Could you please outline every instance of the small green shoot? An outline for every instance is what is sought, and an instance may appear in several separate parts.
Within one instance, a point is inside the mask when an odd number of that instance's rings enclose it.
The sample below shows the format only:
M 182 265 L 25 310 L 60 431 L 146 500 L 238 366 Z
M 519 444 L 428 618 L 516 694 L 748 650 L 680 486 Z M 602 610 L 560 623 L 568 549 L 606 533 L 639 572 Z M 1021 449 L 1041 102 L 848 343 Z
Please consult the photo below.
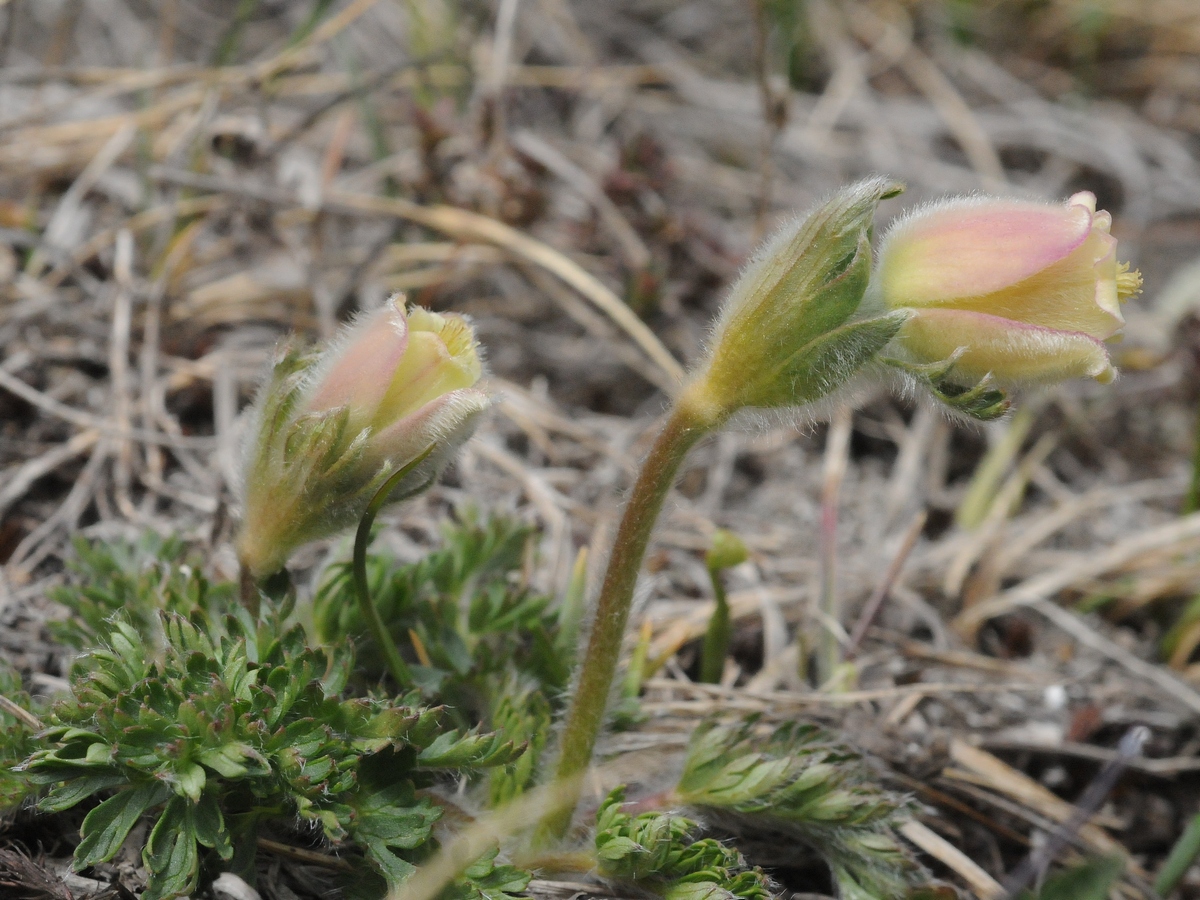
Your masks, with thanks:
M 730 611 L 722 576 L 724 570 L 739 565 L 748 558 L 748 550 L 738 535 L 724 529 L 716 529 L 710 548 L 706 554 L 706 565 L 712 584 L 716 605 L 706 633 L 702 650 L 699 682 L 715 684 L 720 682 L 731 636 Z
M 1154 890 L 1161 898 L 1169 897 L 1200 854 L 1200 815 L 1196 815 L 1188 824 L 1173 846 L 1167 858 L 1163 863 L 1154 882 Z

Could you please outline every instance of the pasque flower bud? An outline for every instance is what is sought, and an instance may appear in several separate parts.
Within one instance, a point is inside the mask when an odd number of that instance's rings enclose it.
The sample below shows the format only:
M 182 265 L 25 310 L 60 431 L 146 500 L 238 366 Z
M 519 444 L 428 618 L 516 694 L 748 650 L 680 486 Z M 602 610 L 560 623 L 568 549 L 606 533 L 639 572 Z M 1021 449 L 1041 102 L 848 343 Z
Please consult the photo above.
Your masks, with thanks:
M 316 359 L 285 347 L 255 405 L 245 466 L 243 523 L 236 547 L 242 564 L 257 578 L 279 570 L 297 546 L 356 524 L 385 480 L 419 459 L 393 490 L 397 500 L 429 485 L 460 444 L 469 437 L 489 398 L 477 385 L 483 370 L 470 322 L 458 315 L 432 313 L 416 306 L 407 311 L 400 296 L 357 320 Z
M 911 311 L 892 346 L 906 362 L 921 365 L 954 359 L 945 377 L 963 386 L 974 384 L 990 374 L 999 384 L 1044 383 L 1085 375 L 1107 383 L 1115 374 L 1104 343 L 1119 334 L 1124 324 L 1119 302 L 1140 291 L 1141 276 L 1116 260 L 1116 241 L 1109 233 L 1112 215 L 1096 208 L 1096 197 L 1081 191 L 1061 205 L 983 198 L 959 198 L 916 209 L 892 227 L 883 241 L 870 295 L 887 309 Z
M 879 200 L 901 193 L 902 185 L 883 178 L 872 178 L 844 189 L 816 210 L 784 228 L 760 249 L 732 288 L 716 326 L 707 363 L 689 387 L 683 401 L 698 409 L 707 408 L 716 422 L 743 408 L 771 409 L 802 406 L 839 388 L 889 342 L 908 314 L 885 311 L 865 318 L 859 311 L 871 272 L 870 228 Z

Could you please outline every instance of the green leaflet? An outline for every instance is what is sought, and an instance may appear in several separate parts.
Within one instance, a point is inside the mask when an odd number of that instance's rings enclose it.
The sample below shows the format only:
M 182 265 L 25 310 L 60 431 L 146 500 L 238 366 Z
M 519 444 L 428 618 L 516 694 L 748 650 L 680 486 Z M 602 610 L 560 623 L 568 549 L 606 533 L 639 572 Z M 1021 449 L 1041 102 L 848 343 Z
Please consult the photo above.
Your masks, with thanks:
M 705 723 L 694 731 L 676 794 L 680 801 L 721 823 L 736 815 L 740 832 L 760 830 L 794 835 L 822 856 L 829 865 L 843 895 L 858 900 L 900 898 L 926 876 L 895 835 L 892 827 L 904 819 L 905 800 L 878 787 L 859 756 L 814 725 L 792 723 L 762 735 L 754 718 L 735 724 Z
M 517 797 L 533 782 L 536 769 L 552 727 L 552 709 L 544 694 L 531 685 L 523 689 L 515 684 L 507 684 L 502 692 L 493 716 L 493 726 L 500 733 L 514 740 L 525 741 L 526 750 L 511 762 L 492 769 L 489 778 L 489 798 L 491 807 L 497 807 Z
M 510 865 L 496 864 L 497 850 L 492 850 L 467 868 L 442 894 L 440 900 L 509 900 L 523 893 L 531 880 L 530 873 Z
M 949 378 L 959 354 L 937 363 L 920 364 L 889 357 L 880 357 L 880 362 L 903 372 L 929 390 L 938 401 L 955 411 L 981 421 L 991 421 L 1004 415 L 1012 405 L 1005 392 L 996 387 L 990 376 L 967 388 L 954 382 Z
M 724 900 L 733 896 L 745 900 L 768 900 L 774 896 L 768 879 L 761 870 L 749 867 L 737 851 L 712 839 L 693 840 L 692 836 L 698 829 L 697 823 L 684 817 L 667 813 L 651 812 L 633 816 L 623 811 L 624 787 L 619 787 L 610 793 L 597 812 L 595 846 L 599 873 L 607 878 L 630 882 L 640 887 L 681 900 Z
M 480 734 L 473 731 L 461 735 L 455 730 L 441 734 L 417 756 L 418 766 L 433 768 L 474 768 L 504 765 L 516 759 L 524 752 L 525 745 L 515 744 L 498 733 Z
M 350 826 L 350 834 L 377 867 L 391 889 L 400 886 L 415 870 L 415 866 L 395 851 L 417 849 L 429 840 L 433 824 L 441 815 L 441 811 L 426 798 L 417 800 L 410 783 L 402 783 L 375 791 L 361 798 L 355 809 L 355 815 Z
M 143 813 L 165 800 L 168 792 L 166 786 L 152 782 L 139 784 L 128 788 L 107 799 L 88 813 L 81 826 L 81 841 L 75 851 L 75 867 L 79 869 L 110 860 L 118 851 L 131 830 Z
M 127 776 L 123 773 L 114 771 L 109 773 L 73 777 L 69 774 L 61 776 L 72 780 L 59 782 L 38 804 L 39 809 L 48 813 L 62 812 L 74 806 L 83 800 L 102 790 L 118 786 L 127 782 Z
M 190 800 L 176 796 L 168 802 L 151 832 L 142 855 L 144 863 L 152 876 L 142 900 L 160 900 L 187 892 L 194 882 L 198 868 L 197 838 Z

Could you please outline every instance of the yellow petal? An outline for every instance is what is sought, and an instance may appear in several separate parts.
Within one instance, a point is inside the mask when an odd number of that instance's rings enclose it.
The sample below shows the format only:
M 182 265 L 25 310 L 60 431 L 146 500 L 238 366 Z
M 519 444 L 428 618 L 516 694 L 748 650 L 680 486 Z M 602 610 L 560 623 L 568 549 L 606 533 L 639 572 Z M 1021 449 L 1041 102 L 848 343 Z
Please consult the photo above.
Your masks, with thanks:
M 412 308 L 408 316 L 409 332 L 406 352 L 394 371 L 373 423 L 376 430 L 385 428 L 446 393 L 474 385 L 482 375 L 482 365 L 469 324 L 460 316 L 435 314 L 419 308 Z

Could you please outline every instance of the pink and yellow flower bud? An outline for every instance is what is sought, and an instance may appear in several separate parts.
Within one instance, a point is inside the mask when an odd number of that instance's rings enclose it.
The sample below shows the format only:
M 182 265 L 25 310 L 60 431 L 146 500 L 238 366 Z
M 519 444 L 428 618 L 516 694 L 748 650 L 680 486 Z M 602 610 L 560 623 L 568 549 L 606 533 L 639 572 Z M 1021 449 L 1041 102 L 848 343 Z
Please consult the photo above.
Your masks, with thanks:
M 1001 384 L 1046 383 L 1084 375 L 1107 383 L 1115 374 L 1104 342 L 1118 337 L 1124 324 L 1120 303 L 1140 290 L 1141 275 L 1116 261 L 1116 240 L 1109 233 L 1112 215 L 1096 208 L 1096 197 L 1089 192 L 1077 193 L 1062 205 L 981 198 L 957 199 L 916 210 L 891 228 L 882 245 L 871 290 L 887 308 L 912 310 L 894 342 L 910 363 L 926 364 L 955 358 L 950 379 L 968 385 L 991 375 Z
M 395 298 L 382 308 L 360 318 L 320 357 L 312 362 L 289 350 L 276 362 L 272 378 L 259 397 L 246 466 L 243 521 L 237 548 L 243 565 L 258 578 L 279 570 L 297 546 L 356 524 L 375 493 L 389 477 L 417 459 L 422 459 L 393 490 L 397 500 L 427 486 L 474 428 L 479 415 L 488 405 L 487 394 L 478 387 L 483 365 L 469 321 L 458 315 L 433 313 L 417 307 L 406 311 L 401 298 Z

